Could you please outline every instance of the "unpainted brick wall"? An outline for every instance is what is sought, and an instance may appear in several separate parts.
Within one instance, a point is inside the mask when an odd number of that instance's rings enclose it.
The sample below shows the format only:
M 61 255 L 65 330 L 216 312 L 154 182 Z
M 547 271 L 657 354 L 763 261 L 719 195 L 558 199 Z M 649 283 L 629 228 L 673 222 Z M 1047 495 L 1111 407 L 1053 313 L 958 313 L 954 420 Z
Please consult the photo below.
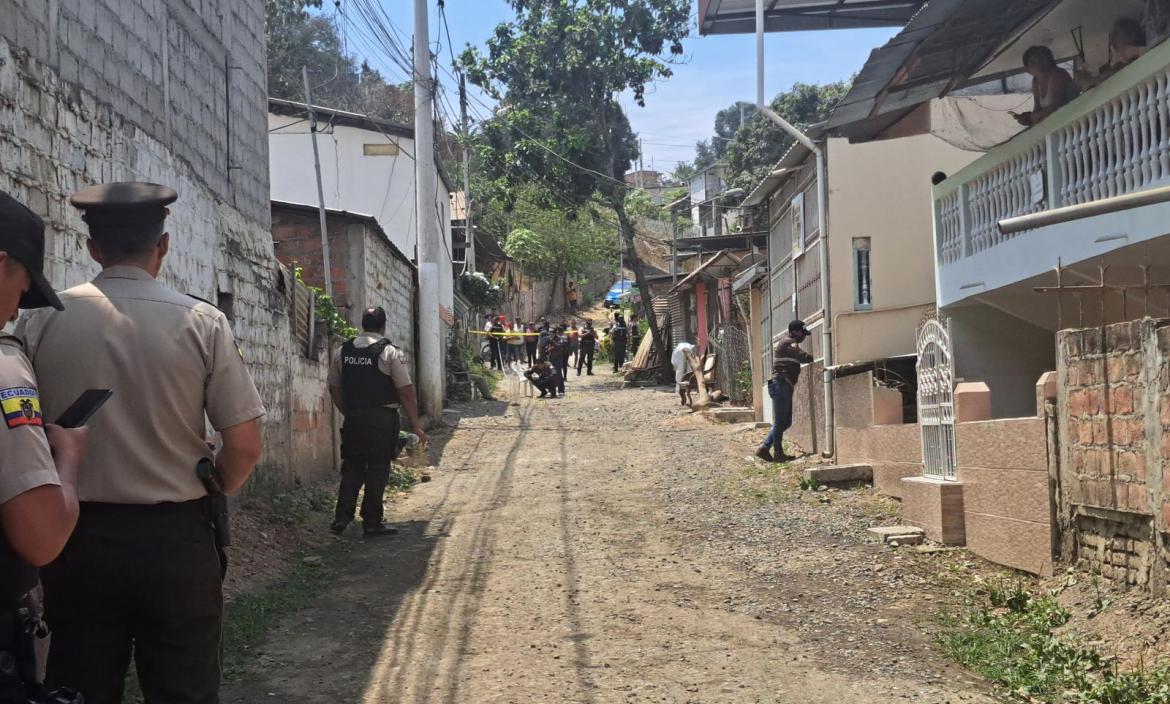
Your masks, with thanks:
M 1166 400 L 1170 384 L 1167 368 L 1170 345 L 1170 321 L 1146 319 L 1099 328 L 1063 331 L 1058 336 L 1058 410 L 1060 417 L 1060 504 L 1058 510 L 1064 557 L 1084 561 L 1091 569 L 1115 580 L 1161 592 L 1166 589 L 1166 535 L 1170 528 L 1170 492 L 1163 482 L 1170 476 L 1166 450 L 1170 449 L 1170 408 Z
M 180 195 L 167 224 L 173 242 L 161 279 L 177 289 L 214 302 L 221 293 L 233 296 L 234 331 L 269 413 L 264 423 L 265 455 L 261 469 L 286 477 L 291 470 L 288 432 L 289 327 L 269 233 L 264 8 L 262 0 L 4 0 L 0 7 L 0 188 L 27 203 L 47 222 L 46 273 L 58 288 L 88 281 L 98 269 L 85 252 L 86 227 L 67 197 L 90 184 L 120 180 L 147 180 L 174 186 Z

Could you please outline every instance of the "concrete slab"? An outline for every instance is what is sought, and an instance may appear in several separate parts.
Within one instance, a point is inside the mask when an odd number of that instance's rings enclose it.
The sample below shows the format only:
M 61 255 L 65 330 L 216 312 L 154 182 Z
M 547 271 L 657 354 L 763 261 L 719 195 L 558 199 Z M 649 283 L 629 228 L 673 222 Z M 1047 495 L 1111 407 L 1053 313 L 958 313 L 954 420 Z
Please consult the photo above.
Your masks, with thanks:
M 721 408 L 714 408 L 704 412 L 708 417 L 715 422 L 731 424 L 746 423 L 753 423 L 756 421 L 754 408 L 738 407 L 723 407 Z
M 873 470 L 870 465 L 858 464 L 850 464 L 846 465 L 835 465 L 813 466 L 804 469 L 804 479 L 827 485 L 845 483 L 872 482 L 873 476 Z
M 919 545 L 925 538 L 925 530 L 914 526 L 889 526 L 870 528 L 867 532 L 871 535 L 881 539 L 883 543 L 888 544 L 896 542 L 900 545 Z

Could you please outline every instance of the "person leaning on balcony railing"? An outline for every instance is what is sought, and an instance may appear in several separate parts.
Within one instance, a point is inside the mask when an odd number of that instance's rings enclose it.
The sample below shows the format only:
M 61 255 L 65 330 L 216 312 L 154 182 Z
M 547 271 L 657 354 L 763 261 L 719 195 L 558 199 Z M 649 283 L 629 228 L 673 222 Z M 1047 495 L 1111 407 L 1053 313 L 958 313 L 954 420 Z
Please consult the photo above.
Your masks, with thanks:
M 1051 114 L 1077 97 L 1081 91 L 1069 73 L 1057 65 L 1054 54 L 1048 47 L 1036 46 L 1027 50 L 1024 55 L 1024 67 L 1033 77 L 1034 110 L 1020 114 L 1012 113 L 1013 117 L 1024 126 L 1036 125 Z
M 1086 90 L 1095 87 L 1141 57 L 1148 45 L 1147 33 L 1139 21 L 1130 18 L 1122 18 L 1116 22 L 1109 36 L 1110 61 L 1099 69 L 1098 74 L 1094 76 L 1085 71 L 1077 71 L 1076 80 L 1081 88 Z

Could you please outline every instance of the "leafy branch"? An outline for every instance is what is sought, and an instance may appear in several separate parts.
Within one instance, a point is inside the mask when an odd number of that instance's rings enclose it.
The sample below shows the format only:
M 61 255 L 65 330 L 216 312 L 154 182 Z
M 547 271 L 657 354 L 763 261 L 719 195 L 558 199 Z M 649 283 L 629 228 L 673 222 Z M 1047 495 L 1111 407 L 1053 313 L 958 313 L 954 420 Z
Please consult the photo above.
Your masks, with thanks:
M 303 277 L 303 267 L 296 267 L 293 272 L 297 282 L 305 286 L 314 294 L 316 320 L 325 324 L 331 335 L 343 339 L 349 339 L 357 336 L 359 332 L 356 327 L 352 326 L 341 311 L 335 305 L 332 298 L 325 293 L 323 289 L 308 284 Z

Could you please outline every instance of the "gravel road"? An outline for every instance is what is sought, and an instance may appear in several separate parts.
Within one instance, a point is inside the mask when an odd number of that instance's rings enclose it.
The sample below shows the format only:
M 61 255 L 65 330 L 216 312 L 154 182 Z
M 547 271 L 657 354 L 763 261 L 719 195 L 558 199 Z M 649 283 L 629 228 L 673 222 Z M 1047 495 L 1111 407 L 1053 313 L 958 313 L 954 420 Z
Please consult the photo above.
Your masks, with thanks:
M 941 659 L 931 646 L 929 615 L 955 578 L 973 567 L 960 552 L 927 554 L 879 546 L 866 538 L 865 526 L 894 521 L 895 506 L 868 491 L 800 492 L 791 469 L 778 471 L 750 457 L 756 429 L 715 425 L 680 408 L 669 389 L 624 388 L 605 371 L 595 378 L 570 378 L 567 399 L 525 401 L 518 407 L 482 402 L 462 406 L 455 429 L 433 436 L 434 477 L 390 508 L 404 534 L 385 542 L 360 543 L 347 534 L 351 558 L 326 596 L 276 627 L 246 677 L 225 692 L 225 702 L 373 703 L 690 702 L 838 704 L 994 702 L 987 687 Z

